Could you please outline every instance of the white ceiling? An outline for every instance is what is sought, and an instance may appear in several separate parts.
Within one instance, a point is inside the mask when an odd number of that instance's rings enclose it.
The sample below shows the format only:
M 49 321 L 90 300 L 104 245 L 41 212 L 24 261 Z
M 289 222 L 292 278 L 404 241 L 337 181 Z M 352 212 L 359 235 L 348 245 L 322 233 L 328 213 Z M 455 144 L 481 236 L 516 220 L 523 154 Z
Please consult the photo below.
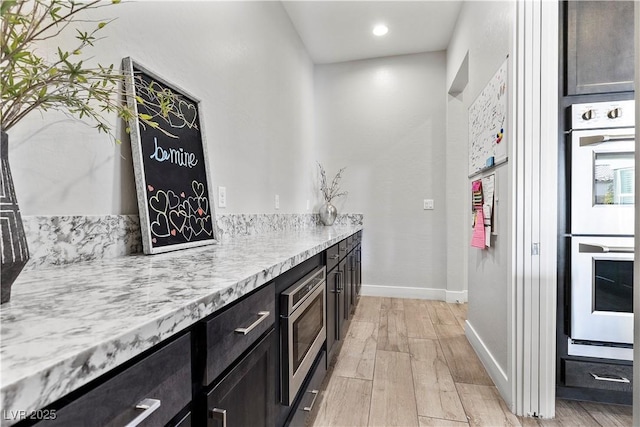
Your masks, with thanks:
M 307 49 L 314 63 L 321 64 L 388 56 L 442 50 L 447 48 L 462 4 L 461 0 L 433 1 L 334 1 L 283 1 L 284 7 Z M 377 37 L 372 34 L 373 25 L 383 23 L 389 27 L 388 35 Z

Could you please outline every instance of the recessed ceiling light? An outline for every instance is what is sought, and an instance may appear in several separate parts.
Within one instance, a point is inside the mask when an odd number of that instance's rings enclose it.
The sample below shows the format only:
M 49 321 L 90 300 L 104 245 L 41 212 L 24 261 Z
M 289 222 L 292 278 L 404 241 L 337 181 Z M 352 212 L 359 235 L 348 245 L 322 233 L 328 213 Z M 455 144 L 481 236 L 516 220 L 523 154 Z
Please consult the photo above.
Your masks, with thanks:
M 377 24 L 373 29 L 373 34 L 377 36 L 382 36 L 388 33 L 388 28 L 386 25 L 382 24 Z

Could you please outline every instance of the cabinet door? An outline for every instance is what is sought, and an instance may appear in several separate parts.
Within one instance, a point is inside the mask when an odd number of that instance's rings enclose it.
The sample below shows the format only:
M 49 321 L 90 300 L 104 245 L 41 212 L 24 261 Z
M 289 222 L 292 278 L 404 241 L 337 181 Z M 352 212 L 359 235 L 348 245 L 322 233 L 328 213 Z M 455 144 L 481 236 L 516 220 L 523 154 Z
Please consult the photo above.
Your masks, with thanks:
M 626 91 L 633 91 L 634 84 L 634 1 L 568 1 L 566 19 L 567 43 L 566 60 L 567 70 L 567 95 L 587 94 Z
M 357 298 L 359 298 L 361 291 L 362 280 L 361 276 L 362 266 L 361 260 L 362 250 L 360 243 L 355 249 L 356 257 L 355 275 L 356 293 Z
M 346 331 L 348 316 L 345 314 L 348 306 L 348 300 L 346 299 L 345 284 L 346 261 L 344 258 L 339 264 L 337 268 L 338 270 L 338 281 L 339 285 L 337 298 L 336 335 L 336 339 L 339 340 L 343 338 Z
M 352 255 L 351 253 L 345 258 L 344 269 L 344 294 L 345 301 L 344 316 L 345 322 L 349 321 L 351 317 L 352 307 L 352 298 L 353 291 L 352 287 L 353 281 Z
M 278 402 L 276 398 L 276 369 L 278 361 L 278 345 L 275 333 L 273 329 L 269 334 L 246 355 L 213 389 L 207 396 L 207 426 L 214 427 L 251 426 L 273 426 Z
M 326 282 L 327 314 L 326 312 L 327 346 L 328 362 L 330 362 L 334 354 L 333 348 L 335 342 L 338 338 L 337 332 L 338 328 L 337 323 L 337 313 L 339 281 L 339 277 L 338 268 L 335 268 L 327 274 Z

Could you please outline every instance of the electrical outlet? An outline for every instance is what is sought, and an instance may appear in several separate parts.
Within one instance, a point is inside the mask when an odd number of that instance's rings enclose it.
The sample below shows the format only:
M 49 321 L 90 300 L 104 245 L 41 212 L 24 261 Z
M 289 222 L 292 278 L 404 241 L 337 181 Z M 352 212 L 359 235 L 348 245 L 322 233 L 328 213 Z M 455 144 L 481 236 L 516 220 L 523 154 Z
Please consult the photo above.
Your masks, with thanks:
M 221 208 L 226 208 L 226 187 L 220 186 L 218 188 L 218 207 Z
M 434 208 L 434 200 L 432 199 L 424 199 L 423 202 L 423 209 L 426 210 L 433 210 Z
M 276 194 L 275 197 L 275 209 L 279 209 L 280 207 L 280 199 L 278 194 Z

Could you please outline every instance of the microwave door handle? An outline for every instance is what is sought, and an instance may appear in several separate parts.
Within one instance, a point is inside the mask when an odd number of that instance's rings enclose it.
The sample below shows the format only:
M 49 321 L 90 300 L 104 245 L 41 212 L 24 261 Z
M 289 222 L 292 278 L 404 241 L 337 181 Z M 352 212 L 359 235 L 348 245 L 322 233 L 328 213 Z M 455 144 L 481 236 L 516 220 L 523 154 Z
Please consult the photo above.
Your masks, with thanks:
M 582 253 L 634 253 L 634 247 L 619 247 L 609 246 L 597 244 L 591 244 L 579 243 L 579 252 Z
M 635 139 L 635 134 L 626 134 L 622 135 L 604 135 L 586 136 L 580 137 L 579 142 L 580 140 L 580 146 L 586 146 L 590 145 L 597 144 L 609 141 L 630 140 Z

